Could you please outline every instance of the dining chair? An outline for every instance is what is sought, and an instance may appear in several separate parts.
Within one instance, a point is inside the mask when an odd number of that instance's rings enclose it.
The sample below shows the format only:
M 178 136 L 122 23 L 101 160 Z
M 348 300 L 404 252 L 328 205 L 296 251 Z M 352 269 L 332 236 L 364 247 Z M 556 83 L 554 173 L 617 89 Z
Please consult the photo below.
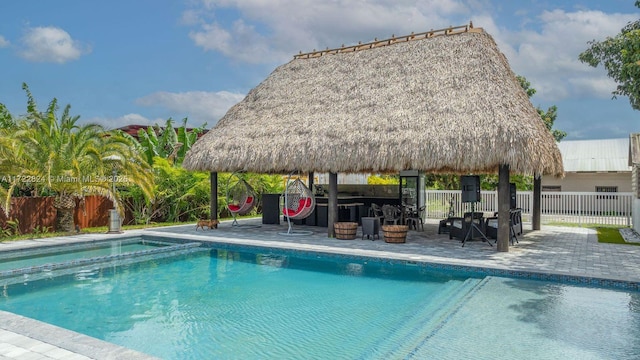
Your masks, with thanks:
M 399 209 L 395 206 L 391 205 L 383 205 L 382 210 L 384 217 L 383 223 L 384 225 L 389 224 L 399 225 L 401 221 L 401 213 Z
M 420 225 L 421 230 L 424 231 L 424 222 L 422 217 L 422 213 L 425 211 L 426 207 L 427 206 L 423 206 L 412 212 L 405 219 L 405 225 L 409 225 L 409 229 L 414 228 L 417 232 L 418 228 L 418 225 Z

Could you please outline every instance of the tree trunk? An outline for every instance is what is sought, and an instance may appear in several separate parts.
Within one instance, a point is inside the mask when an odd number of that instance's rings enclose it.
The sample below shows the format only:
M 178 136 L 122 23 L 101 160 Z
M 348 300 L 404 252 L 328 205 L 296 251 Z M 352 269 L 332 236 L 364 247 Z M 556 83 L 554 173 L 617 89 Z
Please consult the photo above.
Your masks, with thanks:
M 72 196 L 64 194 L 60 194 L 55 198 L 54 203 L 54 207 L 57 211 L 56 218 L 56 231 L 65 232 L 73 232 L 75 229 L 74 224 L 74 220 L 73 215 L 75 207 L 75 200 Z
M 209 219 L 215 220 L 218 219 L 218 205 L 217 207 L 218 201 L 218 172 L 210 172 L 210 189 L 211 193 L 210 198 L 210 215 Z

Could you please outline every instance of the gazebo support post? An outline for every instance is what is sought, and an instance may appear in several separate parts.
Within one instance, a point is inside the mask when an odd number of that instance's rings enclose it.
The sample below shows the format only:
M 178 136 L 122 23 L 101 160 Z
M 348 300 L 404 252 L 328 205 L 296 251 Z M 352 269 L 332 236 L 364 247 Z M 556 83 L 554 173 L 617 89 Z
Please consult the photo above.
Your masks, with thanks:
M 217 207 L 218 201 L 218 176 L 217 172 L 210 172 L 210 187 L 211 191 L 210 200 L 210 219 L 218 219 L 218 211 Z
M 338 199 L 337 173 L 329 172 L 329 194 L 328 201 L 328 237 L 335 238 L 335 229 L 334 225 L 338 220 Z
M 541 228 L 541 179 L 541 175 L 535 175 L 533 185 L 533 193 L 532 216 L 532 230 L 540 230 Z
M 497 250 L 501 252 L 509 252 L 510 230 L 510 180 L 509 175 L 510 169 L 509 165 L 504 164 L 499 167 L 498 199 L 498 218 L 497 241 Z

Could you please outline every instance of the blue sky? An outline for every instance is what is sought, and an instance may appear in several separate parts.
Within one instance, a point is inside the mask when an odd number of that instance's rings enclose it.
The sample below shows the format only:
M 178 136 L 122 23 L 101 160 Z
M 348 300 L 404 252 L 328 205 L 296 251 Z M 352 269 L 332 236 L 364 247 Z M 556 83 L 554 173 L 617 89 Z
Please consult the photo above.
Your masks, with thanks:
M 640 18 L 640 9 L 634 7 L 634 0 L 588 0 L 564 1 L 542 0 L 357 0 L 121 0 L 99 1 L 77 0 L 24 0 L 0 2 L 0 101 L 16 116 L 26 113 L 26 97 L 20 85 L 26 81 L 42 110 L 55 96 L 61 105 L 71 104 L 71 115 L 80 115 L 82 122 L 98 122 L 111 128 L 127 125 L 164 123 L 169 116 L 178 121 L 187 116 L 192 127 L 206 122 L 211 128 L 227 110 L 280 65 L 290 61 L 296 53 L 404 34 L 466 24 L 470 21 L 493 36 L 516 74 L 525 76 L 538 91 L 531 103 L 545 109 L 553 104 L 559 108 L 555 127 L 568 133 L 567 139 L 619 138 L 640 130 L 639 112 L 632 110 L 626 97 L 612 100 L 613 83 L 602 68 L 594 69 L 578 61 L 578 54 L 588 47 L 587 42 L 615 35 L 628 22 Z

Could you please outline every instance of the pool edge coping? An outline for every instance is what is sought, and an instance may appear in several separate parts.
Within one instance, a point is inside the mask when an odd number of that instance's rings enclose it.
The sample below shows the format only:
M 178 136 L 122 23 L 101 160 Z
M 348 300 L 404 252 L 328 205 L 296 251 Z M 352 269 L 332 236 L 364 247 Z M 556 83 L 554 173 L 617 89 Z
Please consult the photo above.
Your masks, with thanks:
M 54 325 L 20 315 L 5 311 L 0 310 L 0 329 L 11 332 L 41 342 L 48 344 L 67 351 L 93 359 L 116 359 L 149 360 L 160 359 L 150 355 L 106 341 L 102 340 Z M 44 353 L 38 352 L 28 348 L 24 349 L 30 352 L 46 356 Z
M 640 281 L 606 277 L 584 276 L 559 272 L 527 270 L 504 267 L 492 267 L 463 264 L 452 259 L 445 259 L 441 260 L 429 259 L 429 255 L 415 255 L 395 253 L 375 250 L 359 249 L 358 250 L 341 248 L 328 245 L 295 244 L 284 242 L 271 241 L 267 242 L 254 239 L 245 239 L 215 236 L 206 236 L 148 231 L 139 236 L 176 239 L 179 234 L 181 240 L 202 241 L 200 242 L 236 246 L 246 246 L 252 248 L 286 250 L 298 252 L 311 252 L 328 256 L 340 256 L 358 259 L 369 259 L 384 262 L 395 262 L 399 264 L 419 265 L 436 270 L 449 270 L 470 273 L 476 275 L 496 276 L 513 278 L 555 282 L 572 285 L 582 285 L 599 287 L 604 289 L 640 291 Z

